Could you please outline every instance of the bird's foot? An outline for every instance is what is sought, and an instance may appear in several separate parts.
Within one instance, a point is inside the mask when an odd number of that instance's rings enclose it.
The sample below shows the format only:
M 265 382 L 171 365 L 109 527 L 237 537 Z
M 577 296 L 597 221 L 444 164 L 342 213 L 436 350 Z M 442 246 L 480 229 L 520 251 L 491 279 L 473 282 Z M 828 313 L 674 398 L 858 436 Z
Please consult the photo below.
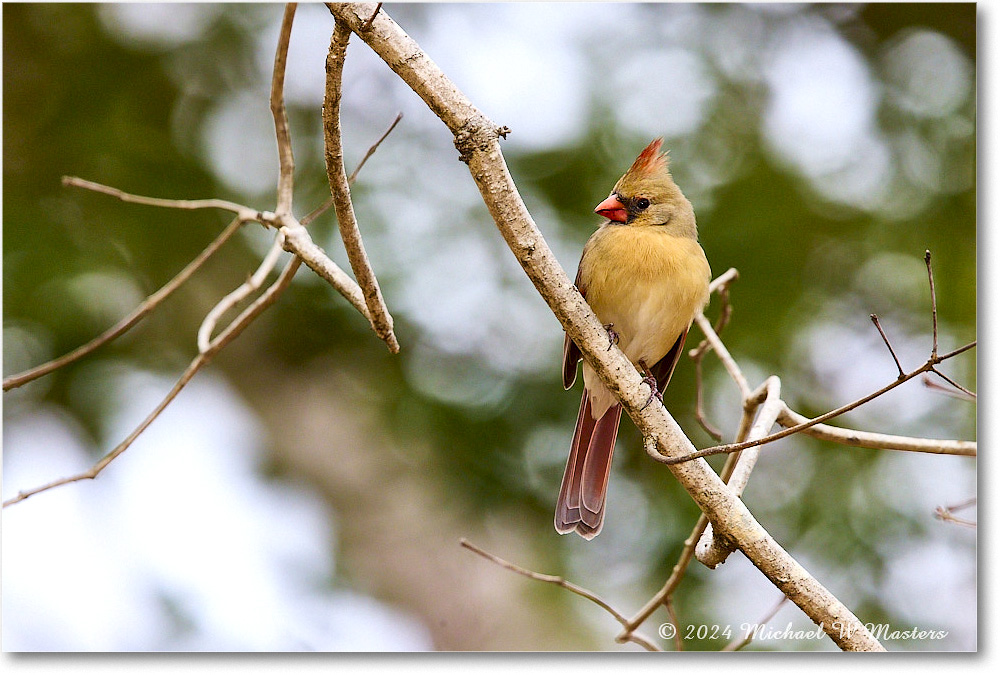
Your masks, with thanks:
M 658 399 L 662 405 L 663 395 L 658 389 L 657 381 L 648 367 L 645 362 L 640 360 L 639 365 L 644 376 L 642 382 L 648 385 L 650 389 L 650 394 L 648 399 L 639 411 L 643 410 L 651 404 L 654 398 Z
M 609 352 L 613 344 L 619 343 L 620 339 L 620 335 L 615 331 L 613 329 L 614 323 L 608 323 L 604 327 L 608 334 L 609 340 L 609 345 L 607 349 Z
M 639 411 L 643 410 L 651 404 L 654 398 L 658 400 L 662 403 L 663 399 L 663 394 L 658 390 L 656 378 L 651 375 L 649 375 L 643 378 L 642 382 L 648 385 L 650 389 L 649 397 Z

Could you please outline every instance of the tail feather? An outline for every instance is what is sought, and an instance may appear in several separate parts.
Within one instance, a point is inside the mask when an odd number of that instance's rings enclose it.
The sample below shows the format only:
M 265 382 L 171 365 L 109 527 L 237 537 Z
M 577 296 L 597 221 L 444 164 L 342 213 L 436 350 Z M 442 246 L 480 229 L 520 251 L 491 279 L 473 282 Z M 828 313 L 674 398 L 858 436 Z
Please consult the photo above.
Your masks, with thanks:
M 555 528 L 561 535 L 575 531 L 586 539 L 591 539 L 600 533 L 603 523 L 606 501 L 606 494 L 611 464 L 621 413 L 621 404 L 614 405 L 597 421 L 592 416 L 589 393 L 585 390 L 583 396 L 573 440 L 557 502 L 555 516 Z

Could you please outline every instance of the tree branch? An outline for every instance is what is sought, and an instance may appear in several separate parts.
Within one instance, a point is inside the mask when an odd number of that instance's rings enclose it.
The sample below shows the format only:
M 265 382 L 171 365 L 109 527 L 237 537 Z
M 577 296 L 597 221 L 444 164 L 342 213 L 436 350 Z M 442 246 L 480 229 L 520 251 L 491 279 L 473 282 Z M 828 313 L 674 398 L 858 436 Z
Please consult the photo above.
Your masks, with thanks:
M 355 277 L 362 290 L 373 330 L 380 339 L 384 340 L 392 353 L 398 353 L 399 345 L 393 330 L 393 320 L 386 306 L 375 274 L 371 267 L 360 232 L 352 202 L 348 178 L 344 164 L 340 119 L 340 107 L 343 64 L 351 31 L 343 24 L 336 21 L 326 62 L 327 75 L 323 114 L 326 168 L 341 235 Z
M 211 336 L 218 320 L 223 314 L 260 288 L 267 276 L 277 263 L 282 250 L 283 235 L 279 232 L 275 237 L 271 247 L 256 271 L 242 284 L 223 298 L 208 312 L 199 329 L 197 336 L 197 344 L 200 352 L 205 352 L 209 350 L 211 345 Z
M 71 176 L 64 176 L 61 181 L 64 186 L 81 188 L 111 196 L 125 202 L 157 207 L 185 210 L 218 209 L 232 212 L 243 222 L 258 220 L 258 212 L 247 207 L 226 200 L 218 199 L 178 200 L 149 197 L 132 194 L 113 187 Z
M 645 406 L 650 388 L 617 346 L 607 350 L 607 333 L 557 261 L 530 216 L 507 169 L 497 139 L 510 131 L 493 123 L 474 106 L 400 27 L 383 11 L 376 15 L 369 30 L 360 31 L 375 8 L 369 3 L 329 5 L 331 12 L 364 40 L 424 101 L 453 133 L 461 161 L 465 161 L 496 224 L 520 264 L 565 329 L 602 380 L 621 401 L 643 435 L 655 437 L 661 452 L 669 457 L 687 455 L 695 449 L 662 405 Z M 675 465 L 669 468 L 722 535 L 733 539 L 750 560 L 786 595 L 807 613 L 844 650 L 884 650 L 880 643 L 849 610 L 781 548 L 703 460 Z
M 661 459 L 664 464 L 671 465 L 709 456 L 740 451 L 748 448 L 766 444 L 808 429 L 827 420 L 837 417 L 881 396 L 902 384 L 924 373 L 932 371 L 937 363 L 974 347 L 976 343 L 972 342 L 944 356 L 932 356 L 926 363 L 876 391 L 845 405 L 791 427 L 761 438 L 740 443 L 715 446 L 691 452 L 682 456 Z
M 589 600 L 603 609 L 614 617 L 623 627 L 628 625 L 628 620 L 604 600 L 594 593 L 558 576 L 543 574 L 520 567 L 484 550 L 463 538 L 459 542 L 461 546 L 494 563 L 506 569 L 528 578 L 556 585 Z M 649 651 L 662 651 L 647 638 L 630 632 L 626 640 L 640 645 Z
M 301 263 L 297 258 L 293 258 L 273 285 L 241 314 L 230 326 L 213 341 L 209 349 L 198 354 L 189 365 L 170 391 L 151 413 L 117 446 L 103 457 L 87 471 L 28 490 L 19 492 L 17 496 L 3 502 L 4 508 L 22 501 L 36 494 L 70 483 L 96 478 L 108 465 L 129 448 L 136 439 L 162 412 L 174 399 L 199 370 L 209 362 L 214 355 L 236 337 L 261 313 L 277 300 L 280 295 L 287 287 Z
M 748 439 L 760 438 L 766 435 L 774 424 L 784 405 L 780 397 L 781 382 L 777 376 L 770 376 L 760 388 L 765 397 L 763 403 L 758 406 L 756 418 L 747 435 Z M 701 538 L 695 552 L 697 559 L 707 567 L 713 568 L 724 562 L 733 549 L 732 542 L 724 537 L 716 537 L 710 523 Z M 750 475 L 759 456 L 760 448 L 752 448 L 739 454 L 731 478 L 725 482 L 737 496 L 741 496 L 749 480 Z M 757 397 L 751 396 L 751 401 Z
M 123 334 L 149 314 L 187 280 L 238 231 L 245 221 L 237 217 L 195 258 L 172 279 L 154 293 L 149 296 L 128 315 L 99 336 L 89 342 L 62 356 L 24 372 L 9 377 L 3 380 L 3 390 L 7 391 L 39 378 L 84 357 Z
M 284 101 L 284 80 L 288 46 L 297 3 L 287 3 L 285 9 L 274 61 L 270 102 L 270 108 L 274 121 L 279 157 L 279 174 L 276 213 L 280 215 L 290 215 L 292 211 L 294 175 L 294 162 L 286 109 Z

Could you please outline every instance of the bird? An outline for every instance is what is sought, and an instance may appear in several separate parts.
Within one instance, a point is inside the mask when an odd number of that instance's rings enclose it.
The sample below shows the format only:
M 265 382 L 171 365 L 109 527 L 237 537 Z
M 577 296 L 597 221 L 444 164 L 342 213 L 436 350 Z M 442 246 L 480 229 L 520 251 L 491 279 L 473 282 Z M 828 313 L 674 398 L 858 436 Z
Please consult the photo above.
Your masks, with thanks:
M 711 269 L 699 239 L 693 207 L 671 177 L 667 152 L 661 152 L 663 138 L 657 138 L 647 145 L 613 187 L 612 193 L 593 210 L 606 219 L 585 244 L 574 284 L 609 332 L 609 347 L 615 342 L 642 374 L 653 395 L 660 399 L 678 362 L 693 317 L 708 304 Z M 622 408 L 614 394 L 603 384 L 592 367 L 583 362 L 584 389 L 575 430 L 556 505 L 555 530 L 564 535 L 574 531 L 589 541 L 599 534 L 603 526 L 610 469 Z M 567 333 L 564 340 L 562 377 L 565 390 L 573 387 L 582 353 Z

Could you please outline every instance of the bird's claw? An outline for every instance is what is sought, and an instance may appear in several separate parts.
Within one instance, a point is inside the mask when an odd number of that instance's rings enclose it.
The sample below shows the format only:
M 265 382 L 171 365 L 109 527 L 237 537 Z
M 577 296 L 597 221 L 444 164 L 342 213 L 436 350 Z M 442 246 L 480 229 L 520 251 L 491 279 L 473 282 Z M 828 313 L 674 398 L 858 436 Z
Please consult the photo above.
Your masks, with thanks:
M 608 323 L 604 327 L 608 334 L 609 340 L 609 346 L 607 349 L 609 352 L 613 345 L 619 343 L 620 339 L 619 334 L 613 330 L 614 323 Z
M 648 385 L 650 389 L 649 397 L 640 410 L 641 411 L 650 405 L 655 398 L 659 400 L 662 405 L 663 397 L 662 393 L 658 390 L 656 378 L 651 375 L 649 375 L 643 378 L 642 382 Z

